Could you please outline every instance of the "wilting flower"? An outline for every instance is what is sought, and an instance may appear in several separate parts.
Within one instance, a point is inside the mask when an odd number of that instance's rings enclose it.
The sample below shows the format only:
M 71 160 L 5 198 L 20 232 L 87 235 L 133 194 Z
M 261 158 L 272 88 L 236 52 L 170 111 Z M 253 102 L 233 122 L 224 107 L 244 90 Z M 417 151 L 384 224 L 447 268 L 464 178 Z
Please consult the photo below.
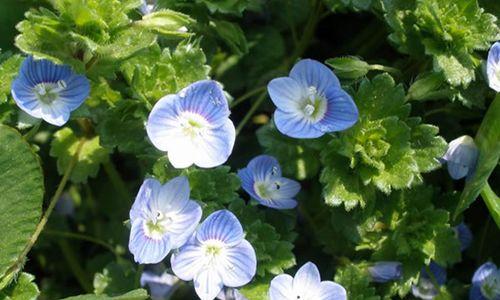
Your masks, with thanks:
M 417 298 L 426 300 L 430 300 L 437 296 L 439 292 L 439 287 L 436 287 L 433 281 L 428 273 L 425 267 L 421 271 L 419 281 L 417 285 L 412 285 L 412 294 Z M 434 278 L 438 284 L 440 286 L 445 284 L 447 279 L 447 274 L 445 269 L 434 262 L 429 263 L 429 268 Z
M 487 262 L 480 266 L 475 272 L 472 279 L 472 285 L 470 290 L 469 295 L 470 300 L 496 300 L 500 299 L 500 269 L 497 269 L 496 265 L 491 262 Z
M 225 288 L 218 294 L 217 299 L 222 300 L 248 300 L 247 298 L 240 293 L 237 289 L 231 288 Z
M 285 178 L 281 176 L 281 169 L 277 160 L 273 157 L 266 155 L 261 155 L 252 159 L 249 163 L 247 167 L 238 171 L 238 175 L 242 181 L 242 188 L 262 205 L 279 209 L 288 209 L 293 208 L 298 204 L 294 198 L 300 189 L 300 184 L 293 180 Z
M 372 279 L 372 281 L 382 283 L 401 279 L 402 275 L 402 264 L 399 262 L 385 261 L 381 261 L 374 264 L 374 265 L 369 267 L 368 270 Z
M 487 62 L 486 69 L 489 85 L 491 88 L 497 92 L 500 92 L 500 42 L 495 42 L 489 51 Z
M 150 113 L 146 128 L 149 137 L 154 146 L 160 150 L 168 152 L 168 157 L 172 165 L 177 168 L 185 168 L 194 164 L 200 167 L 209 168 L 223 164 L 228 158 L 232 151 L 235 140 L 235 129 L 232 121 L 228 118 L 230 113 L 227 101 L 221 88 L 215 81 L 203 80 L 192 84 L 175 95 L 168 95 L 159 100 Z
M 453 228 L 460 243 L 461 251 L 465 250 L 469 247 L 472 242 L 473 236 L 471 231 L 467 225 L 466 226 L 463 222 Z
M 317 138 L 329 132 L 344 130 L 354 125 L 358 119 L 358 110 L 352 98 L 341 87 L 339 81 L 333 72 L 324 65 L 317 61 L 309 59 L 298 61 L 292 69 L 288 77 L 282 77 L 274 79 L 268 84 L 268 92 L 277 109 L 274 114 L 274 121 L 279 131 L 286 135 L 296 138 Z
M 219 210 L 208 216 L 187 243 L 171 256 L 172 269 L 176 276 L 185 281 L 193 280 L 197 295 L 203 300 L 212 300 L 220 293 L 224 286 L 229 287 L 239 287 L 249 283 L 256 273 L 256 254 L 250 243 L 244 239 L 244 234 L 242 226 L 234 214 L 227 210 Z
M 177 177 L 162 185 L 156 179 L 146 179 L 143 183 L 137 195 L 134 203 L 130 212 L 131 230 L 129 244 L 129 250 L 134 256 L 135 261 L 142 264 L 148 264 L 157 263 L 164 259 L 172 249 L 178 248 L 185 244 L 196 228 L 201 218 L 202 212 L 201 207 L 194 201 L 189 199 L 190 194 L 189 183 L 186 177 Z
M 149 286 L 150 295 L 151 299 L 156 300 L 160 300 L 165 299 L 172 295 L 176 288 L 176 285 L 179 280 L 177 277 L 167 273 L 166 271 L 160 274 L 150 271 L 144 271 L 141 275 L 140 279 L 140 283 L 142 287 Z
M 18 77 L 12 82 L 11 93 L 16 103 L 23 111 L 36 118 L 42 119 L 49 123 L 57 126 L 61 126 L 67 122 L 71 112 L 79 107 L 89 95 L 90 89 L 89 82 L 85 76 L 76 74 L 66 65 L 57 65 L 48 60 L 35 60 L 30 55 L 22 63 Z
M 142 0 L 141 3 L 141 5 L 139 7 L 139 11 L 140 11 L 142 15 L 147 15 L 151 13 L 156 9 L 157 5 L 157 1 L 155 0 Z
M 340 285 L 332 281 L 321 281 L 319 271 L 315 264 L 310 262 L 308 262 L 299 269 L 294 277 L 287 274 L 282 274 L 275 277 L 270 284 L 269 294 L 270 300 L 333 300 L 343 300 L 347 299 L 346 290 Z
M 448 171 L 451 177 L 456 180 L 460 179 L 464 177 L 469 176 L 474 172 L 479 152 L 477 147 L 473 140 L 474 139 L 467 135 L 464 135 L 450 142 L 448 146 L 448 150 L 443 157 L 447 164 Z

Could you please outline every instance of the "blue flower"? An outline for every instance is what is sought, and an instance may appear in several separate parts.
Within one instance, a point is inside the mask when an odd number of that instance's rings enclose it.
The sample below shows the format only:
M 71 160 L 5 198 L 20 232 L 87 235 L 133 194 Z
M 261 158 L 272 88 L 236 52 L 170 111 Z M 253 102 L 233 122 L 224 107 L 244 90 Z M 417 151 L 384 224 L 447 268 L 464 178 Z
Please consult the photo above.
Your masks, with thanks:
M 152 109 L 146 127 L 148 136 L 155 147 L 160 150 L 168 152 L 168 157 L 172 165 L 176 168 L 186 168 L 194 164 L 200 167 L 207 168 L 215 167 L 226 162 L 233 149 L 235 138 L 235 129 L 232 121 L 228 118 L 230 113 L 227 101 L 220 86 L 215 81 L 203 80 L 192 84 L 175 95 L 168 95 L 159 100 Z
M 463 222 L 453 228 L 460 243 L 461 251 L 463 251 L 467 249 L 470 245 L 472 243 L 473 237 L 472 233 L 468 226 L 466 225 Z
M 141 275 L 140 279 L 140 283 L 142 287 L 148 286 L 150 293 L 149 293 L 152 300 L 159 300 L 166 299 L 173 294 L 176 288 L 176 285 L 179 280 L 178 278 L 166 272 L 160 274 L 150 271 L 144 271 Z
M 399 262 L 385 261 L 381 261 L 374 264 L 374 265 L 369 267 L 368 270 L 372 279 L 372 281 L 382 283 L 401 279 L 402 275 L 402 264 Z
M 500 42 L 495 42 L 489 51 L 487 60 L 486 69 L 489 85 L 491 88 L 497 92 L 500 92 Z
M 196 228 L 201 218 L 202 212 L 201 207 L 194 201 L 189 199 L 190 192 L 189 183 L 186 177 L 177 177 L 162 185 L 156 179 L 146 179 L 143 183 L 137 195 L 134 203 L 130 212 L 131 230 L 129 244 L 129 250 L 134 256 L 135 261 L 142 264 L 151 264 L 160 262 L 167 256 L 171 249 L 175 249 L 180 247 L 185 244 Z
M 274 114 L 274 121 L 279 131 L 286 135 L 296 138 L 317 138 L 329 132 L 344 130 L 354 125 L 358 119 L 358 110 L 352 98 L 341 87 L 339 81 L 333 72 L 324 65 L 317 61 L 309 59 L 304 59 L 295 64 L 288 77 L 274 78 L 268 85 L 268 92 L 277 109 Z
M 285 178 L 281 176 L 281 169 L 277 160 L 271 156 L 265 155 L 261 155 L 252 159 L 249 163 L 247 167 L 238 171 L 238 175 L 242 181 L 242 188 L 262 205 L 279 209 L 290 209 L 296 206 L 297 202 L 294 198 L 300 190 L 300 184 L 293 180 Z
M 448 171 L 451 177 L 456 180 L 460 179 L 464 177 L 472 175 L 475 170 L 477 159 L 478 159 L 479 151 L 473 139 L 469 135 L 464 135 L 450 142 L 448 146 L 448 150 L 443 157 L 443 159 L 447 164 Z
M 171 264 L 173 271 L 180 279 L 187 281 L 193 280 L 196 293 L 203 300 L 212 300 L 220 293 L 224 286 L 233 288 L 245 285 L 253 278 L 256 272 L 256 254 L 250 243 L 244 239 L 244 234 L 242 226 L 234 214 L 227 210 L 220 210 L 211 214 L 205 219 L 196 232 L 185 245 L 172 255 Z
M 500 300 L 500 271 L 493 262 L 487 262 L 480 266 L 475 272 L 472 279 L 472 285 L 469 294 L 469 300 Z
M 23 61 L 18 77 L 12 82 L 11 93 L 16 103 L 23 111 L 36 118 L 42 119 L 49 123 L 57 126 L 61 126 L 67 122 L 70 116 L 70 112 L 78 108 L 88 96 L 90 91 L 90 87 L 89 82 L 85 76 L 75 74 L 68 65 L 57 65 L 48 60 L 35 60 L 30 56 Z
M 330 300 L 347 300 L 347 295 L 346 290 L 340 285 L 332 281 L 321 281 L 319 271 L 315 264 L 310 262 L 308 262 L 299 269 L 294 277 L 287 274 L 282 274 L 275 277 L 270 283 L 269 296 L 270 300 L 295 300 L 299 299 Z
M 141 3 L 141 5 L 139 7 L 139 11 L 140 11 L 142 15 L 147 15 L 153 13 L 157 6 L 157 1 L 155 0 L 142 0 Z
M 240 293 L 237 289 L 231 288 L 225 288 L 218 294 L 217 299 L 222 300 L 248 300 L 247 298 Z
M 430 300 L 437 296 L 439 292 L 439 287 L 435 287 L 434 281 L 428 273 L 425 267 L 421 271 L 419 281 L 417 285 L 412 285 L 412 294 L 417 298 L 426 300 Z M 430 261 L 429 268 L 433 276 L 436 281 L 440 286 L 445 284 L 447 279 L 447 274 L 446 269 L 435 263 L 436 262 Z
M 66 192 L 61 195 L 54 208 L 55 212 L 62 216 L 71 217 L 75 216 L 75 205 L 73 200 L 70 194 Z

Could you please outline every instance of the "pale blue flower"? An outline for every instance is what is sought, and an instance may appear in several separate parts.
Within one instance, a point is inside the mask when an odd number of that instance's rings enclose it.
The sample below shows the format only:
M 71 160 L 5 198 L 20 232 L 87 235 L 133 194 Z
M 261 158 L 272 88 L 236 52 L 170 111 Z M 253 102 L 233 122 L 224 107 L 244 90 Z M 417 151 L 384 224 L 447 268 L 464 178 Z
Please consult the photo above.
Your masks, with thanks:
M 262 205 L 279 209 L 290 209 L 296 206 L 297 202 L 294 198 L 300 190 L 300 184 L 293 180 L 281 176 L 281 169 L 277 160 L 273 157 L 266 155 L 261 155 L 252 159 L 249 163 L 247 167 L 238 171 L 238 175 L 242 181 L 242 185 L 243 189 Z
M 412 294 L 417 298 L 425 300 L 430 300 L 435 298 L 439 293 L 439 287 L 436 287 L 433 280 L 432 280 L 425 267 L 423 267 L 421 271 L 419 281 L 417 285 L 412 285 Z M 447 273 L 445 269 L 439 265 L 432 261 L 429 265 L 429 268 L 434 278 L 438 284 L 440 286 L 445 284 L 447 279 Z
M 275 277 L 270 283 L 269 296 L 270 300 L 343 300 L 347 300 L 347 294 L 345 289 L 340 285 L 332 281 L 321 281 L 319 270 L 314 263 L 308 262 L 297 271 L 294 278 L 287 274 L 282 274 Z
M 268 92 L 277 109 L 274 114 L 274 121 L 279 131 L 284 134 L 296 138 L 317 138 L 329 132 L 342 131 L 354 125 L 358 119 L 358 110 L 350 95 L 341 88 L 339 81 L 335 75 L 328 67 L 317 61 L 309 59 L 304 59 L 295 64 L 288 77 L 282 77 L 274 79 L 268 84 Z
M 148 136 L 155 147 L 160 150 L 168 152 L 168 157 L 172 165 L 176 168 L 186 168 L 194 164 L 203 168 L 211 168 L 222 164 L 226 162 L 233 149 L 235 138 L 235 128 L 229 117 L 230 113 L 227 101 L 219 84 L 210 80 L 203 80 L 192 84 L 175 95 L 168 95 L 159 100 L 152 109 L 146 127 Z
M 160 274 L 150 271 L 144 271 L 141 275 L 140 279 L 140 283 L 142 287 L 149 287 L 149 294 L 152 300 L 160 300 L 167 299 L 173 294 L 177 287 L 179 280 L 177 277 L 167 273 L 166 271 Z
M 178 252 L 174 252 L 171 258 L 171 263 L 174 274 L 181 279 L 187 281 L 193 280 L 196 293 L 203 300 L 211 300 L 216 298 L 224 286 L 233 288 L 242 286 L 250 282 L 256 272 L 256 255 L 252 246 L 244 237 L 243 228 L 234 214 L 227 210 L 220 210 L 213 213 L 206 218 L 185 246 L 180 248 Z
M 500 300 L 500 271 L 493 262 L 487 262 L 480 266 L 475 272 L 472 279 L 472 285 L 469 294 L 469 300 Z
M 142 15 L 146 15 L 150 14 L 155 11 L 155 10 L 157 7 L 157 1 L 155 0 L 142 0 L 141 3 L 141 5 L 139 7 L 139 11 L 140 11 Z
M 75 74 L 68 65 L 57 65 L 48 60 L 35 60 L 30 56 L 23 61 L 18 76 L 13 82 L 11 88 L 12 95 L 16 103 L 23 111 L 36 118 L 44 120 L 52 125 L 61 126 L 67 122 L 70 116 L 70 112 L 78 108 L 88 96 L 90 91 L 90 86 L 86 76 Z
M 201 207 L 194 201 L 189 199 L 190 193 L 189 183 L 186 177 L 177 177 L 162 185 L 156 179 L 146 179 L 143 183 L 137 195 L 134 203 L 130 212 L 131 230 L 129 244 L 129 250 L 134 256 L 135 261 L 142 264 L 150 264 L 157 263 L 163 260 L 172 249 L 178 248 L 185 244 L 196 228 L 201 218 L 202 212 Z
M 402 278 L 403 272 L 402 265 L 400 262 L 386 261 L 376 262 L 373 266 L 368 267 L 368 271 L 372 279 L 372 281 L 381 283 L 398 280 Z
M 473 239 L 473 236 L 471 231 L 467 225 L 462 222 L 458 225 L 453 228 L 460 243 L 461 252 L 462 251 L 466 250 L 471 244 Z
M 232 288 L 225 288 L 218 294 L 217 299 L 222 300 L 249 300 L 239 292 L 239 290 Z
M 487 60 L 486 69 L 488 81 L 490 87 L 497 92 L 500 92 L 500 42 L 495 42 L 489 51 Z
M 476 165 L 479 153 L 479 151 L 472 137 L 465 135 L 450 142 L 448 146 L 448 149 L 443 158 L 447 165 L 448 171 L 451 177 L 456 180 L 472 175 L 475 170 Z

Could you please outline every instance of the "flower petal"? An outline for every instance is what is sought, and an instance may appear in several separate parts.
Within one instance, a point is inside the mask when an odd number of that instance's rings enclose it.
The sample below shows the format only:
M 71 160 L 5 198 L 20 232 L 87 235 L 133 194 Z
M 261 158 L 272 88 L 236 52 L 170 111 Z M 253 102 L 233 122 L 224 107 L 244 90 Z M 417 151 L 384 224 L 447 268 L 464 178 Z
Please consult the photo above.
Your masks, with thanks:
M 20 109 L 21 109 L 25 112 L 33 117 L 38 118 L 42 118 L 42 111 L 40 102 L 32 91 L 23 81 L 18 78 L 13 82 L 11 91 L 13 98 Z
M 144 208 L 148 206 L 151 200 L 158 197 L 157 195 L 161 188 L 160 182 L 155 179 L 149 178 L 144 180 L 141 186 L 130 211 L 130 219 L 132 223 L 138 218 L 146 218 L 146 215 L 144 215 Z
M 254 188 L 255 180 L 254 180 L 252 171 L 247 167 L 246 168 L 240 169 L 237 174 L 240 179 L 241 179 L 242 185 L 241 185 L 244 190 L 252 197 L 256 199 L 260 197 L 255 193 Z
M 296 181 L 291 179 L 285 178 L 282 177 L 275 182 L 279 185 L 279 189 L 276 190 L 272 195 L 272 199 L 274 200 L 289 199 L 294 197 L 297 195 L 301 188 L 300 184 Z
M 278 162 L 274 157 L 267 155 L 259 155 L 251 160 L 248 165 L 248 168 L 253 175 L 255 181 L 263 181 L 270 177 L 270 176 L 274 176 L 281 177 L 281 168 Z
M 500 42 L 496 42 L 490 49 L 488 55 L 486 69 L 488 81 L 490 87 L 497 92 L 500 92 L 500 75 L 498 75 L 500 71 Z
M 66 84 L 66 88 L 60 92 L 58 100 L 64 102 L 70 111 L 77 109 L 85 100 L 89 96 L 90 90 L 90 84 L 88 80 L 85 76 L 79 75 L 72 75 L 65 79 Z
M 173 138 L 169 139 L 170 147 L 168 151 L 168 158 L 173 167 L 179 169 L 187 168 L 192 165 L 193 165 L 195 158 L 197 154 L 197 148 L 188 137 L 179 137 L 177 138 Z
M 318 268 L 317 269 L 316 265 L 310 262 L 305 263 L 297 272 L 293 280 L 293 289 L 295 294 L 300 295 L 308 295 L 312 293 L 317 291 L 320 285 L 321 280 Z
M 321 136 L 325 133 L 315 127 L 311 122 L 307 120 L 302 116 L 298 114 L 293 114 L 282 111 L 279 109 L 277 109 L 274 114 L 274 121 L 278 130 L 283 134 L 295 138 L 316 138 Z
M 270 284 L 269 295 L 270 300 L 278 300 L 293 299 L 293 277 L 287 274 L 283 274 L 277 276 L 273 278 Z
M 222 290 L 223 286 L 222 280 L 219 275 L 215 270 L 209 269 L 204 269 L 195 276 L 194 280 L 194 284 L 195 290 L 198 296 L 202 300 L 211 300 L 215 299 L 221 290 Z
M 137 219 L 132 223 L 129 244 L 129 248 L 130 252 L 134 255 L 134 259 L 137 263 L 144 264 L 152 264 L 161 262 L 168 254 L 170 252 L 171 248 L 170 242 L 167 236 L 157 240 L 146 237 L 144 232 L 142 219 Z
M 203 168 L 212 168 L 221 165 L 226 162 L 232 151 L 234 144 L 236 135 L 235 132 L 235 128 L 231 120 L 225 119 L 224 123 L 220 127 L 209 130 L 197 140 L 194 163 L 196 165 Z
M 327 90 L 326 97 L 328 102 L 327 109 L 323 118 L 319 122 L 315 124 L 316 128 L 324 132 L 331 132 L 344 130 L 353 126 L 358 120 L 359 114 L 356 105 L 350 95 L 340 88 L 336 87 L 332 87 Z
M 53 125 L 57 126 L 61 126 L 65 124 L 68 120 L 70 116 L 70 112 L 66 105 L 62 102 L 58 101 L 54 101 L 53 103 L 49 104 L 41 104 L 41 114 L 43 119 L 47 122 Z
M 181 211 L 171 215 L 172 221 L 168 226 L 167 229 L 170 235 L 170 239 L 172 243 L 172 248 L 178 248 L 184 245 L 186 242 L 192 235 L 200 221 L 202 216 L 202 210 L 199 204 L 194 201 L 188 201 L 184 208 Z
M 340 83 L 338 79 L 332 71 L 327 67 L 323 64 L 315 60 L 309 59 L 304 59 L 295 64 L 290 73 L 290 77 L 294 79 L 305 88 L 314 87 L 319 93 L 324 95 L 329 87 L 335 86 L 336 87 L 340 87 Z
M 148 118 L 146 128 L 148 136 L 154 146 L 160 150 L 165 151 L 169 151 L 170 146 L 175 144 L 171 138 L 182 136 L 179 130 L 178 121 L 177 117 L 178 117 L 177 109 L 175 103 L 178 99 L 177 95 L 167 95 L 159 100 L 154 106 Z
M 472 279 L 472 283 L 475 284 L 480 284 L 491 274 L 497 270 L 497 268 L 495 264 L 491 262 L 486 262 L 477 269 L 474 274 Z
M 177 212 L 183 209 L 187 204 L 189 200 L 190 192 L 190 188 L 188 179 L 184 176 L 180 176 L 172 179 L 159 188 L 158 192 L 154 198 L 152 198 L 152 202 L 151 207 L 160 211 L 165 212 Z
M 180 248 L 178 252 L 174 252 L 171 257 L 171 266 L 173 271 L 176 276 L 185 281 L 191 281 L 195 276 L 201 269 L 204 265 L 204 254 L 200 246 L 195 243 L 195 239 L 193 236 L 188 243 Z
M 204 117 L 212 126 L 217 127 L 223 125 L 225 121 L 229 116 L 230 112 L 227 100 L 220 86 L 216 81 L 210 80 L 201 80 L 203 81 L 198 81 L 190 85 L 178 93 L 179 99 L 180 99 L 179 104 L 182 111 L 187 111 L 198 114 Z
M 320 285 L 316 300 L 329 300 L 333 299 L 338 300 L 347 300 L 347 293 L 344 287 L 341 286 L 341 285 L 331 281 L 324 281 L 320 283 Z
M 256 266 L 257 264 L 255 251 L 251 244 L 246 240 L 242 240 L 240 244 L 230 248 L 226 251 L 227 259 L 222 269 L 219 273 L 225 286 L 232 287 L 237 287 L 242 286 L 250 282 L 255 275 L 256 271 Z
M 270 97 L 273 102 L 280 110 L 291 113 L 294 113 L 300 110 L 300 106 L 303 101 L 307 96 L 307 90 L 296 81 L 289 77 L 282 77 L 271 80 L 267 87 Z
M 295 199 L 280 199 L 276 200 L 272 199 L 270 200 L 258 198 L 255 199 L 261 204 L 268 207 L 278 209 L 292 209 L 296 207 L 298 203 Z
M 20 75 L 32 86 L 44 82 L 50 82 L 54 83 L 62 79 L 65 79 L 71 76 L 72 72 L 70 67 L 66 65 L 58 65 L 48 60 L 44 59 L 40 60 L 35 60 L 31 55 L 24 60 L 22 65 L 20 69 Z
M 233 213 L 227 210 L 219 210 L 208 216 L 203 222 L 197 232 L 197 238 L 199 241 L 216 240 L 224 242 L 228 246 L 234 246 L 241 242 L 244 236 L 243 229 L 239 221 Z

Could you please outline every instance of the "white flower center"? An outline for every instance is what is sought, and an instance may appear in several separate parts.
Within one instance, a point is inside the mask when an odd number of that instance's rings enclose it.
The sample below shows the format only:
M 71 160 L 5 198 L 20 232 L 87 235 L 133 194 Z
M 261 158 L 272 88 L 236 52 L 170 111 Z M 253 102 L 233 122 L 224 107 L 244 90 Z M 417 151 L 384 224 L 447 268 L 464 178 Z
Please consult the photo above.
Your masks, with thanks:
M 33 91 L 35 94 L 38 100 L 46 104 L 50 104 L 54 101 L 59 98 L 59 93 L 64 90 L 67 86 L 65 80 L 61 80 L 55 83 L 49 82 L 43 82 L 38 84 L 33 87 Z
M 327 102 L 324 96 L 318 93 L 317 88 L 311 85 L 308 89 L 307 96 L 302 102 L 301 109 L 304 115 L 304 117 L 308 119 L 313 122 L 317 122 L 323 118 L 326 112 L 327 106 Z
M 209 267 L 214 265 L 219 264 L 223 261 L 226 255 L 226 248 L 224 242 L 217 240 L 210 240 L 203 242 L 203 243 L 202 247 L 205 258 L 205 266 Z
M 261 198 L 265 200 L 270 200 L 274 198 L 276 194 L 276 192 L 280 190 L 281 186 L 281 183 L 277 180 L 273 178 L 268 179 L 270 180 L 262 181 L 256 181 L 254 184 L 254 190 L 257 195 Z
M 484 281 L 481 286 L 481 293 L 488 299 L 497 299 L 496 297 L 500 296 L 500 271 L 496 271 L 488 276 Z
M 149 219 L 144 222 L 143 225 L 144 231 L 146 236 L 152 239 L 158 240 L 162 238 L 163 236 L 168 230 L 169 225 L 173 222 L 172 218 L 166 215 L 160 211 L 152 212 L 151 211 Z
M 192 139 L 194 139 L 200 136 L 203 136 L 209 127 L 208 121 L 202 116 L 198 114 L 189 112 L 185 112 L 181 114 L 179 119 L 180 125 L 182 132 L 182 134 Z

